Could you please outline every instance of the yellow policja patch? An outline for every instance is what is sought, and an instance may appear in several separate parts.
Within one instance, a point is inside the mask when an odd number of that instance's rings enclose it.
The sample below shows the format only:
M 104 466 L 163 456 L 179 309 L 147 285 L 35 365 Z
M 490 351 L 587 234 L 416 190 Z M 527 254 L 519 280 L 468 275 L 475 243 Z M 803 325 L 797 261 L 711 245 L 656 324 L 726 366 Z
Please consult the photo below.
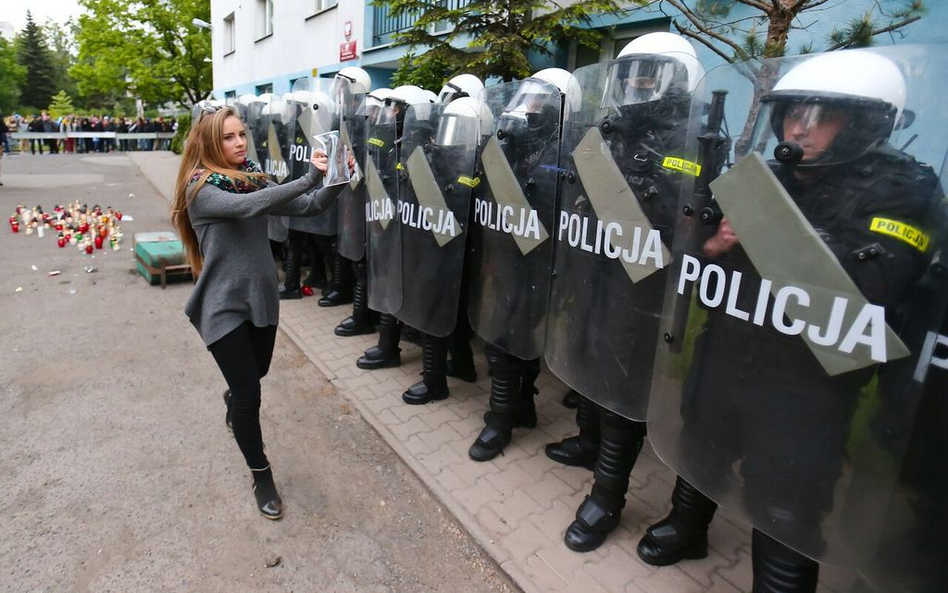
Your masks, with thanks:
M 676 157 L 665 157 L 662 163 L 663 168 L 674 170 L 697 177 L 700 175 L 701 167 L 699 164 Z
M 382 140 L 377 138 L 371 137 L 373 138 L 369 138 L 368 143 L 378 147 L 384 147 L 386 143 Z
M 874 217 L 871 222 L 870 226 L 870 230 L 875 232 L 896 238 L 911 245 L 921 252 L 926 251 L 930 242 L 930 237 L 919 229 L 905 223 L 890 219 L 878 217 Z
M 472 178 L 464 176 L 460 176 L 457 181 L 461 184 L 469 187 L 474 188 L 478 186 L 480 182 L 480 177 Z

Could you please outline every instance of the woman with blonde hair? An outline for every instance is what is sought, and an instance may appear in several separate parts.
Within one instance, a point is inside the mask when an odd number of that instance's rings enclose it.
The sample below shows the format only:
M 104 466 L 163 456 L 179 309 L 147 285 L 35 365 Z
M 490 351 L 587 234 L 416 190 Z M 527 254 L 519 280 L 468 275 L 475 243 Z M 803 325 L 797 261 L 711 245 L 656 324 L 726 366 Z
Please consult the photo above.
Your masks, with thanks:
M 269 247 L 267 215 L 312 216 L 323 213 L 335 200 L 343 185 L 312 191 L 329 165 L 325 153 L 315 152 L 307 175 L 281 186 L 269 186 L 258 164 L 246 158 L 246 130 L 232 107 L 204 107 L 189 134 L 177 180 L 172 205 L 172 221 L 182 241 L 197 281 L 184 310 L 217 363 L 229 387 L 224 396 L 228 423 L 252 474 L 254 495 L 260 512 L 270 520 L 282 517 L 282 505 L 264 449 L 259 419 L 260 379 L 268 373 L 278 324 L 279 306 L 277 271 Z

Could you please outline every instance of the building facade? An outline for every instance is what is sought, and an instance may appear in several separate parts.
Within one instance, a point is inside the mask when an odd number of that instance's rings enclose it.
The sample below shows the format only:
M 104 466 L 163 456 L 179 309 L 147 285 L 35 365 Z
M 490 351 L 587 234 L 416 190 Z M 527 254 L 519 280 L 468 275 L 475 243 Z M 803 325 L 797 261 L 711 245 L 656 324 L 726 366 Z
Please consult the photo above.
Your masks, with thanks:
M 233 98 L 247 93 L 273 92 L 279 94 L 290 91 L 294 81 L 305 76 L 332 76 L 345 66 L 360 66 L 371 74 L 374 88 L 389 86 L 392 73 L 408 48 L 391 46 L 395 34 L 414 25 L 414 17 L 393 17 L 386 6 L 373 4 L 371 0 L 211 0 L 214 94 L 219 99 Z M 531 56 L 537 68 L 557 66 L 570 70 L 596 62 L 609 62 L 631 39 L 653 31 L 673 31 L 672 20 L 677 14 L 666 4 L 658 2 L 644 8 L 632 7 L 623 15 L 598 17 L 591 26 L 604 33 L 598 48 L 588 48 L 571 43 L 552 48 L 552 55 Z M 788 46 L 790 54 L 809 44 L 817 51 L 828 44 L 828 36 L 834 27 L 842 27 L 871 8 L 876 0 L 847 0 L 805 16 L 792 33 Z M 876 43 L 916 43 L 948 40 L 940 24 L 948 21 L 948 2 L 928 0 L 927 15 L 898 33 L 876 36 Z M 716 0 L 732 9 L 728 20 L 754 15 L 753 9 L 728 0 Z M 700 59 L 707 69 L 724 62 L 712 51 L 697 44 Z M 431 0 L 457 8 L 475 0 Z

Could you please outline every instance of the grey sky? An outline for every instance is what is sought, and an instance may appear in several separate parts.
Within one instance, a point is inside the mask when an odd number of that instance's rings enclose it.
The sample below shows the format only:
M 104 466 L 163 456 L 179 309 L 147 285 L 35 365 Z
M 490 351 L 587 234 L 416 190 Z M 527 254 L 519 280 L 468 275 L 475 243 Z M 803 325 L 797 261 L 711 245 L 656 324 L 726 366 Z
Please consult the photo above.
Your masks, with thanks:
M 42 24 L 49 18 L 62 23 L 70 17 L 77 18 L 82 11 L 77 0 L 3 0 L 0 4 L 0 21 L 5 21 L 11 23 L 18 33 L 25 26 L 27 9 L 31 10 L 34 19 L 38 24 Z

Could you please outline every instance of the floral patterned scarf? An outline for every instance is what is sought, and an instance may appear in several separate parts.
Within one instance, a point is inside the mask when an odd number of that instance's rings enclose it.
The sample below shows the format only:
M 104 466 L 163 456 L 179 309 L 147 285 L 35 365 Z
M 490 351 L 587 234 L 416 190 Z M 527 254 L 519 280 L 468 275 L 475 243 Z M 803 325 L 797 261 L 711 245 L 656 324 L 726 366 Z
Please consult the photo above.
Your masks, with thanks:
M 266 178 L 248 177 L 249 183 L 239 179 L 235 179 L 217 172 L 213 172 L 207 176 L 206 182 L 230 193 L 249 193 L 267 187 Z M 257 163 L 245 158 L 240 170 L 249 173 L 262 173 L 262 170 Z M 189 185 L 197 183 L 207 170 L 199 168 L 195 170 L 194 174 L 190 180 Z

